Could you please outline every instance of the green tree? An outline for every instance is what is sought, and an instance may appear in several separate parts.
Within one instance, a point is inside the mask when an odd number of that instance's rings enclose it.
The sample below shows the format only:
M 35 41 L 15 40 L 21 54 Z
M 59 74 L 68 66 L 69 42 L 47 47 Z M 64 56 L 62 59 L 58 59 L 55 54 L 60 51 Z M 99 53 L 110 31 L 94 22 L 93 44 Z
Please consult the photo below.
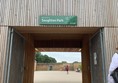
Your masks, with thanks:
M 56 59 L 51 57 L 49 57 L 50 61 L 50 62 L 55 63 L 57 63 Z
M 57 63 L 56 59 L 48 56 L 49 55 L 43 55 L 39 52 L 36 52 L 35 54 L 35 58 L 38 64 L 39 63 Z
M 82 66 L 83 65 L 79 64 L 79 67 L 82 72 Z
M 78 61 L 74 61 L 73 63 L 80 63 Z
M 42 62 L 43 60 L 43 56 L 40 52 L 36 52 L 35 54 L 35 58 L 38 63 Z
M 67 61 L 62 61 L 62 63 L 67 63 Z

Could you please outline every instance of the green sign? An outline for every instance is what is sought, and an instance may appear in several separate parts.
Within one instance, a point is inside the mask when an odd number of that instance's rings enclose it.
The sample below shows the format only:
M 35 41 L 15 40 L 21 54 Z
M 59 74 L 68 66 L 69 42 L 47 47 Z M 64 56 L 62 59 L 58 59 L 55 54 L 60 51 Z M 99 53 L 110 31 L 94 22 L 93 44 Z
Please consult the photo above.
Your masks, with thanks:
M 40 16 L 39 19 L 39 24 L 42 25 L 77 25 L 77 16 Z

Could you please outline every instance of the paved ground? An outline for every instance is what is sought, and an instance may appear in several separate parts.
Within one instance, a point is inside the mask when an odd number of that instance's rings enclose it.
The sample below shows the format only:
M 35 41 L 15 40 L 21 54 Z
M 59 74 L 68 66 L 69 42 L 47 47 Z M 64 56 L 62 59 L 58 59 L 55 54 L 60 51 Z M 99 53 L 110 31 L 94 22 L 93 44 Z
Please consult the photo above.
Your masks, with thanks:
M 73 71 L 69 71 L 69 74 L 66 73 L 66 71 L 35 71 L 34 76 L 34 83 L 82 83 L 82 74 L 78 72 Z

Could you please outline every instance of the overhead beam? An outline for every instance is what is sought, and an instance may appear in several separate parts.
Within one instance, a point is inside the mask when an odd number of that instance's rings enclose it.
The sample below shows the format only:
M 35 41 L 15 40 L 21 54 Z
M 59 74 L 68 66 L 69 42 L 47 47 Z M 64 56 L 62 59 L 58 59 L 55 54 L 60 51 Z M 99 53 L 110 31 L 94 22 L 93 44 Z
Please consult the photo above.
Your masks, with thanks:
M 81 52 L 81 48 L 35 48 L 35 51 L 38 52 Z
M 25 27 L 21 26 L 16 26 L 12 27 L 14 28 L 21 33 L 41 33 L 39 34 L 46 33 L 52 33 L 50 34 L 54 33 L 58 34 L 56 33 L 60 34 L 58 33 L 63 34 L 92 34 L 96 32 L 97 30 L 101 28 L 102 27 L 41 27 L 31 26 L 33 27 L 29 26 L 23 26 Z
M 44 40 L 40 41 L 34 41 L 34 44 L 35 48 L 82 48 L 82 42 L 77 40 L 78 41 L 66 40 L 61 40 L 63 41 L 57 40 L 59 41 L 55 40 L 49 40 L 45 41 L 47 40 L 43 41 Z

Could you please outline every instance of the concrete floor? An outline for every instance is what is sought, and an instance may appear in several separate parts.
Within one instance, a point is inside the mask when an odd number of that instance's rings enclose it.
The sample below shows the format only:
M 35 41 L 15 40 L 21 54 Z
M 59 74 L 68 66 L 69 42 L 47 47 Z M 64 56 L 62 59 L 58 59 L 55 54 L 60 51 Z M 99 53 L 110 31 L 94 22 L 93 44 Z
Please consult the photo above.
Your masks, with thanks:
M 79 72 L 71 71 L 70 70 L 68 75 L 66 72 L 67 71 L 35 71 L 34 74 L 34 83 L 82 83 L 82 74 Z

